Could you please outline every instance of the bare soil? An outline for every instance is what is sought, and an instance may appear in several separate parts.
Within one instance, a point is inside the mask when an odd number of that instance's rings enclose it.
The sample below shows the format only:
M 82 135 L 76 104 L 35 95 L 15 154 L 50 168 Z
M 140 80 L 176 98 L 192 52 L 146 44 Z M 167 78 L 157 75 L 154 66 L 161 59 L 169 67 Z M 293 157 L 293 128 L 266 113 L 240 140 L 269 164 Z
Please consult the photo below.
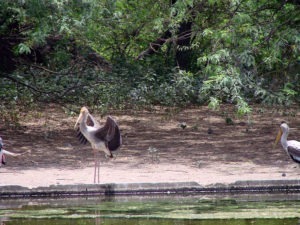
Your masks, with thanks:
M 233 106 L 223 105 L 219 111 L 213 111 L 205 107 L 190 108 L 181 110 L 169 108 L 160 108 L 150 111 L 126 111 L 109 113 L 119 122 L 123 139 L 123 145 L 114 159 L 105 159 L 104 153 L 100 153 L 101 163 L 100 182 L 105 183 L 186 182 L 193 181 L 203 185 L 218 183 L 229 183 L 239 180 L 283 180 L 298 179 L 300 175 L 300 168 L 289 158 L 280 145 L 272 147 L 281 121 L 286 120 L 291 127 L 289 139 L 300 140 L 300 107 L 286 108 L 269 108 L 259 105 L 254 107 L 252 116 L 237 117 Z M 77 116 L 68 116 L 59 106 L 50 105 L 40 111 L 32 111 L 21 117 L 21 126 L 16 128 L 0 126 L 0 135 L 4 141 L 4 149 L 19 153 L 30 151 L 26 154 L 17 158 L 7 157 L 7 165 L 0 167 L 0 185 L 17 185 L 31 187 L 65 184 L 93 183 L 94 164 L 93 153 L 89 144 L 82 146 L 76 138 L 76 133 L 73 129 Z M 92 113 L 100 122 L 106 120 L 98 114 Z M 182 123 L 186 123 L 186 129 L 181 128 Z

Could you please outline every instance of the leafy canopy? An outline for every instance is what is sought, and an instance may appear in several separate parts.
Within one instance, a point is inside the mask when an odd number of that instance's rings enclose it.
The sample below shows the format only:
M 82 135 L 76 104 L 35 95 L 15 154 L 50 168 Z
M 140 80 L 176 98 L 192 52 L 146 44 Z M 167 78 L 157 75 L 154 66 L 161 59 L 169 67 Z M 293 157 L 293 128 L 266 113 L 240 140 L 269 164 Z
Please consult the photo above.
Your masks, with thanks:
M 124 107 L 136 105 L 161 104 L 166 105 L 211 104 L 215 109 L 222 101 L 236 104 L 238 113 L 245 114 L 252 112 L 248 104 L 254 102 L 286 104 L 299 101 L 300 94 L 299 63 L 300 40 L 299 31 L 300 14 L 298 1 L 290 1 L 265 0 L 260 1 L 246 0 L 160 0 L 156 1 L 122 0 L 22 0 L 18 1 L 2 0 L 0 7 L 0 37 L 5 57 L 5 62 L 18 62 L 15 69 L 8 71 L 7 67 L 1 66 L 1 85 L 8 87 L 0 93 L 6 100 L 26 97 L 32 101 L 52 101 L 61 99 L 65 102 L 86 101 L 88 96 L 88 104 Z M 82 57 L 86 58 L 91 51 L 107 60 L 112 65 L 111 70 L 95 70 L 93 66 L 82 62 Z M 146 49 L 152 50 L 151 54 L 146 54 L 142 61 L 135 60 Z M 178 68 L 179 60 L 188 60 L 188 68 Z M 24 58 L 31 58 L 31 64 L 23 63 Z M 81 90 L 85 90 L 84 94 L 80 94 Z

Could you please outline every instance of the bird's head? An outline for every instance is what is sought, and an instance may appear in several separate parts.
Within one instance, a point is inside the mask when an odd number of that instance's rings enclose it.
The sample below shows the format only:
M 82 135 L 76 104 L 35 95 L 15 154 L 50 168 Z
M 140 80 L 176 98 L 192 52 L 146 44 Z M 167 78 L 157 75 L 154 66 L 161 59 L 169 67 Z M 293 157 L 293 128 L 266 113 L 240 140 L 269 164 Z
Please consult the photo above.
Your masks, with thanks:
M 283 121 L 280 126 L 280 128 L 276 137 L 274 144 L 273 143 L 273 148 L 278 144 L 279 140 L 280 140 L 283 133 L 288 133 L 289 131 L 289 127 L 286 122 Z
M 79 117 L 78 118 L 75 124 L 74 129 L 76 129 L 79 123 L 81 123 L 85 115 L 89 113 L 88 109 L 86 108 L 88 107 L 82 107 L 80 111 Z
M 87 108 L 87 106 L 86 108 L 85 106 L 81 108 L 80 113 L 88 113 L 89 112 Z
M 288 132 L 289 132 L 289 127 L 285 121 L 283 121 L 280 126 L 280 130 L 281 129 L 283 133 Z

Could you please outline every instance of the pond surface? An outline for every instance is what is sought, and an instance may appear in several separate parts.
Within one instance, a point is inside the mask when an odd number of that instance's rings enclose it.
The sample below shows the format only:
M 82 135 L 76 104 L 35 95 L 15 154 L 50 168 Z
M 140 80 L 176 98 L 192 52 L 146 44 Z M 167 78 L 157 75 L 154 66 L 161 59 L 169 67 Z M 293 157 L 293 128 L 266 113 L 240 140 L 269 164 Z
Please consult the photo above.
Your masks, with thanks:
M 300 195 L 282 194 L 284 195 L 264 195 L 260 196 L 256 195 L 224 196 L 183 196 L 127 197 L 121 197 L 109 198 L 101 197 L 97 198 L 61 199 L 41 199 L 7 200 L 0 200 L 0 223 L 7 225 L 15 224 L 28 225 L 47 224 L 65 225 L 76 224 L 87 225 L 110 225 L 114 224 L 131 225 L 135 224 L 144 225 L 156 224 L 169 225 L 230 225 L 300 225 Z

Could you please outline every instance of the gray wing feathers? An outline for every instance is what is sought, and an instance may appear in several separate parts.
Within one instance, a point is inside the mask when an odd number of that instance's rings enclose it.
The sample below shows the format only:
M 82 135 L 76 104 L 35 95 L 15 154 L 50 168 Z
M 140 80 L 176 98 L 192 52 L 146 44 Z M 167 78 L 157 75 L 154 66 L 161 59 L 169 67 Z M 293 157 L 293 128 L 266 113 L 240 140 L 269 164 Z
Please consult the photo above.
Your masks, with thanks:
M 110 151 L 114 151 L 118 149 L 121 145 L 122 144 L 122 140 L 119 128 L 117 125 L 115 128 L 114 136 L 108 143 L 108 148 Z
M 296 162 L 300 163 L 300 150 L 297 148 L 292 146 L 288 146 L 287 150 L 292 159 Z
M 85 145 L 88 141 L 87 140 L 81 132 L 78 126 L 77 133 L 77 138 L 78 138 L 80 143 Z
M 96 137 L 106 142 L 107 144 L 108 149 L 111 151 L 117 150 L 120 147 L 121 143 L 121 137 L 119 128 L 117 124 L 113 118 L 109 116 L 108 116 L 105 124 L 103 127 L 99 128 L 99 130 L 95 133 Z

